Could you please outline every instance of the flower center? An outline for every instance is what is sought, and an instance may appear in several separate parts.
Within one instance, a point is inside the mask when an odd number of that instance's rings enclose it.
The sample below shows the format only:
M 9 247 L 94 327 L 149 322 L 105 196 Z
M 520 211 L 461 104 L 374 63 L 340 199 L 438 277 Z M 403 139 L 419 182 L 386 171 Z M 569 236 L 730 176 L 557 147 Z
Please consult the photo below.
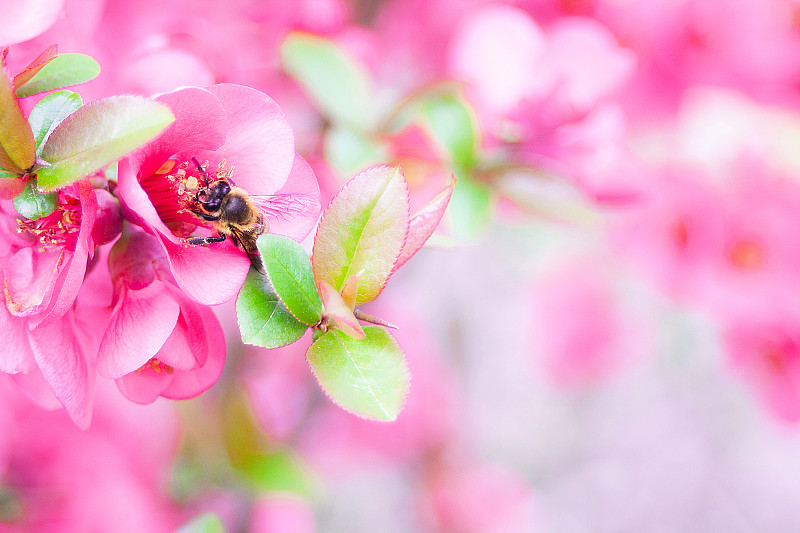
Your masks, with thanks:
M 21 218 L 17 219 L 18 233 L 26 233 L 34 237 L 37 251 L 42 252 L 54 247 L 65 247 L 73 250 L 79 233 L 82 214 L 79 199 L 70 195 L 63 195 L 56 209 L 48 216 L 35 220 Z
M 762 247 L 756 242 L 749 240 L 741 240 L 734 243 L 729 250 L 729 259 L 734 267 L 744 270 L 755 270 L 762 266 L 764 262 L 764 253 Z
M 146 363 L 136 370 L 136 373 L 139 374 L 149 369 L 153 371 L 158 374 L 165 372 L 168 374 L 173 374 L 175 369 L 171 366 L 164 363 L 157 358 L 153 357 Z
M 233 174 L 234 166 L 228 167 L 225 158 L 218 163 L 216 171 L 207 171 L 208 162 L 203 163 L 203 172 L 191 161 L 184 161 L 180 163 L 171 159 L 166 161 L 156 172 L 149 176 L 139 178 L 139 183 L 147 194 L 161 219 L 165 224 L 177 237 L 188 237 L 198 225 L 206 225 L 202 219 L 194 213 L 198 208 L 197 193 L 207 186 L 206 179 L 204 172 L 208 175 L 209 182 L 219 179 L 227 179 Z

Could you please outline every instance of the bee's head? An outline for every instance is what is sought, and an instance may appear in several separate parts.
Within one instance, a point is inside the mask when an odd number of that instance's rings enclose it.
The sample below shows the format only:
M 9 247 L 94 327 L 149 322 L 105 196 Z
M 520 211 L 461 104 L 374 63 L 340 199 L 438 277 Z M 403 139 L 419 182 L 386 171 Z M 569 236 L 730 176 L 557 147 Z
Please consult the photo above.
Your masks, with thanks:
M 231 184 L 226 180 L 216 180 L 206 187 L 199 190 L 196 195 L 196 199 L 207 211 L 212 212 L 219 210 L 223 199 L 231 190 Z

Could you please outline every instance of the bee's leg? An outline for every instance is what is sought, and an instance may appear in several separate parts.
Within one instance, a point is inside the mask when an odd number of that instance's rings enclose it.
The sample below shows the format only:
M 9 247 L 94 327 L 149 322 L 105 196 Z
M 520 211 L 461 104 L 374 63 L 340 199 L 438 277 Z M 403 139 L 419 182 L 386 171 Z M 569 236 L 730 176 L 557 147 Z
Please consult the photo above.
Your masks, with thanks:
M 210 215 L 202 212 L 194 210 L 190 210 L 192 213 L 202 218 L 207 221 L 215 221 L 219 219 L 219 216 Z
M 198 237 L 194 238 L 186 239 L 186 242 L 191 245 L 197 245 L 206 246 L 212 243 L 222 242 L 226 239 L 225 235 L 219 234 L 218 236 Z

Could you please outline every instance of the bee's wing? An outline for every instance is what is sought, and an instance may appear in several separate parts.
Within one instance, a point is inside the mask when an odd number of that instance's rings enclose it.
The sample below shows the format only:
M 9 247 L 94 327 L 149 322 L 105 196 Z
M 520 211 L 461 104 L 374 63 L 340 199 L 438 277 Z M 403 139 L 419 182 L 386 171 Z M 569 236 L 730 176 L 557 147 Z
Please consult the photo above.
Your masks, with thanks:
M 291 193 L 293 194 L 251 195 L 253 202 L 263 213 L 269 224 L 268 232 L 286 236 L 298 241 L 306 237 L 316 223 L 320 210 L 319 196 Z

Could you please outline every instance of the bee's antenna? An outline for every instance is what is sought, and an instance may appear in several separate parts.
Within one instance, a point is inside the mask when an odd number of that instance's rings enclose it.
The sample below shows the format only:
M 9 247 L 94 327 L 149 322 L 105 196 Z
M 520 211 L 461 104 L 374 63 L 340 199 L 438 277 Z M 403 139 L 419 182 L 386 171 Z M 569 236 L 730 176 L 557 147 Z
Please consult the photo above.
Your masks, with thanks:
M 206 188 L 210 187 L 209 186 L 209 179 L 208 175 L 205 170 L 200 164 L 194 155 L 191 159 L 194 162 L 205 179 L 206 184 Z

